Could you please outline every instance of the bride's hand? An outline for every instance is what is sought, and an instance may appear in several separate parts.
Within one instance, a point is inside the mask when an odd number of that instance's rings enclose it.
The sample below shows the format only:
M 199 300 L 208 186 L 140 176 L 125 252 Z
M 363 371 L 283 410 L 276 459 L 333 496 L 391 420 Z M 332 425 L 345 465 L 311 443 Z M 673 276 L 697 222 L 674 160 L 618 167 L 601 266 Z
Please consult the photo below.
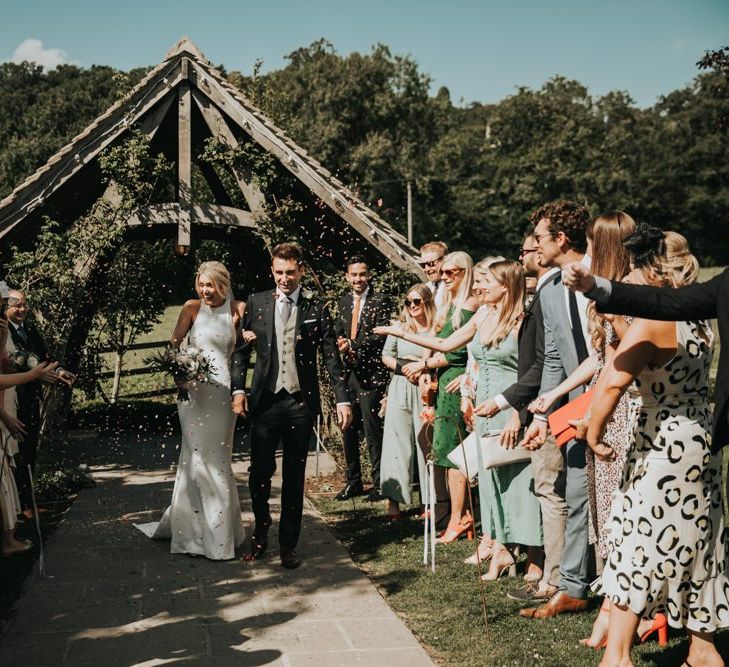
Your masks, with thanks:
M 247 344 L 249 344 L 256 341 L 257 337 L 253 331 L 247 330 L 243 330 L 242 335 L 243 341 Z

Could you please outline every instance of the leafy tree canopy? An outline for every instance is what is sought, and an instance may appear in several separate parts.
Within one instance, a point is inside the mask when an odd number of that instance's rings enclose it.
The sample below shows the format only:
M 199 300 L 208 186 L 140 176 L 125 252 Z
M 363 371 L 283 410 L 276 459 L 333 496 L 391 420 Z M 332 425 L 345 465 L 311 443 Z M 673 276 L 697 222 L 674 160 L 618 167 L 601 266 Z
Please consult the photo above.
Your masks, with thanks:
M 620 207 L 642 220 L 685 233 L 704 264 L 729 264 L 729 141 L 729 48 L 706 54 L 699 64 L 702 70 L 690 85 L 661 98 L 652 108 L 640 109 L 626 93 L 618 91 L 594 98 L 581 83 L 556 76 L 537 90 L 522 88 L 495 105 L 454 106 L 445 87 L 432 94 L 432 82 L 411 57 L 393 55 L 385 45 L 377 45 L 367 54 L 339 55 L 330 43 L 322 40 L 290 53 L 287 66 L 263 75 L 258 63 L 250 77 L 234 71 L 225 75 L 286 131 L 398 229 L 405 230 L 405 184 L 410 181 L 414 190 L 415 244 L 437 236 L 477 257 L 495 253 L 514 254 L 529 212 L 551 198 L 568 197 L 584 201 L 594 213 Z M 0 64 L 0 193 L 2 197 L 112 103 L 120 82 L 134 84 L 144 72 L 138 69 L 121 78 L 112 68 L 64 66 L 46 73 L 33 64 Z

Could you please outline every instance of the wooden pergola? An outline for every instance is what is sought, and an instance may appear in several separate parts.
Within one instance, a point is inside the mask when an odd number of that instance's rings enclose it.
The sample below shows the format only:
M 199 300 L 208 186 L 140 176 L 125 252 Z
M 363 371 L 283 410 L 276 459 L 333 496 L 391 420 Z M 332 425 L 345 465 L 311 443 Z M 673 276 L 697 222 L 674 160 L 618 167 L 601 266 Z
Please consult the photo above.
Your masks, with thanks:
M 161 152 L 176 165 L 177 183 L 174 201 L 149 206 L 127 221 L 129 238 L 170 236 L 182 250 L 199 240 L 233 233 L 250 242 L 252 262 L 267 258 L 260 238 L 252 234 L 272 193 L 262 192 L 248 167 L 229 168 L 233 180 L 240 192 L 232 196 L 213 167 L 196 157 L 210 136 L 232 149 L 250 140 L 269 153 L 293 176 L 294 192 L 288 193 L 305 207 L 295 223 L 297 235 L 305 241 L 310 255 L 325 248 L 332 263 L 341 264 L 348 253 L 364 254 L 375 266 L 388 262 L 419 275 L 415 251 L 403 237 L 252 104 L 248 98 L 226 80 L 189 39 L 183 38 L 169 50 L 166 56 L 124 99 L 116 103 L 0 202 L 0 241 L 24 245 L 34 241 L 45 215 L 67 226 L 86 213 L 100 197 L 114 197 L 102 177 L 98 158 L 103 150 L 124 141 L 135 127 L 148 134 L 153 152 Z M 191 201 L 193 163 L 198 166 L 215 200 L 203 203 Z M 246 208 L 232 205 L 241 195 Z

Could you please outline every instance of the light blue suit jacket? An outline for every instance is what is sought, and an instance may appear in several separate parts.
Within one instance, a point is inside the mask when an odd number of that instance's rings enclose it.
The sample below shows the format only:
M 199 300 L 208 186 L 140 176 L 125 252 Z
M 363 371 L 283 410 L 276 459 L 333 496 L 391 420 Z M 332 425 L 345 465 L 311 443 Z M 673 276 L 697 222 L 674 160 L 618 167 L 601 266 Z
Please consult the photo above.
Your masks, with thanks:
M 543 287 L 540 293 L 540 301 L 542 309 L 544 324 L 544 342 L 545 350 L 540 395 L 556 387 L 579 366 L 577 354 L 571 328 L 571 321 L 566 302 L 565 289 L 562 283 L 561 272 L 557 272 Z M 570 400 L 580 395 L 585 390 L 582 386 L 569 393 Z M 559 407 L 558 403 L 553 406 L 551 411 Z

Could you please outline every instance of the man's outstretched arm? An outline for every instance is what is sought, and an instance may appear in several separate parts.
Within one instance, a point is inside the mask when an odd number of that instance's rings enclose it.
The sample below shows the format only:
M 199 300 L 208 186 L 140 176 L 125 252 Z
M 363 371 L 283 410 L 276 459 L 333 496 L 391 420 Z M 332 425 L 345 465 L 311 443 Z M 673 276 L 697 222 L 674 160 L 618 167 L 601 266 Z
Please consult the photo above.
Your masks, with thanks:
M 697 283 L 676 289 L 668 287 L 658 287 L 631 285 L 594 276 L 581 264 L 571 264 L 563 269 L 563 281 L 569 288 L 584 292 L 586 296 L 596 302 L 598 311 L 623 315 L 631 315 L 647 319 L 675 321 L 684 321 L 716 318 L 720 290 L 725 289 L 729 294 L 729 268 L 705 283 Z

